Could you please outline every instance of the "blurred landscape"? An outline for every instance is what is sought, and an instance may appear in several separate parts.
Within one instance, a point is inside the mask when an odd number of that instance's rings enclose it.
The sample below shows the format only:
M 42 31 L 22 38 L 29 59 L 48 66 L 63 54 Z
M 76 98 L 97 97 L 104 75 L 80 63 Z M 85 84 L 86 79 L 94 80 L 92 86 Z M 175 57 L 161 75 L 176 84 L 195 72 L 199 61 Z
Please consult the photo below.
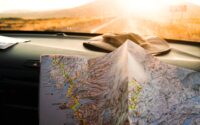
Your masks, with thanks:
M 141 35 L 157 35 L 164 38 L 175 39 L 187 40 L 194 41 L 200 41 L 200 6 L 190 3 L 184 3 L 185 9 L 179 9 L 179 6 L 174 10 L 169 9 L 170 7 L 163 8 L 162 13 L 151 14 L 139 13 L 134 13 L 123 11 L 121 7 L 114 1 L 98 0 L 93 2 L 77 7 L 69 9 L 57 10 L 38 12 L 21 11 L 9 12 L 0 13 L 0 30 L 8 30 L 37 31 L 52 31 L 75 32 L 103 33 L 111 32 L 116 33 L 132 32 L 137 33 Z
M 90 29 L 97 27 L 97 26 L 102 24 L 109 20 L 109 18 L 102 19 L 98 18 L 87 18 L 69 17 L 64 17 L 62 18 L 56 18 L 38 19 L 32 19 L 14 18 L 1 18 L 0 21 L 0 29 L 3 30 L 13 30 L 32 31 L 55 31 L 72 32 L 86 32 L 90 31 Z

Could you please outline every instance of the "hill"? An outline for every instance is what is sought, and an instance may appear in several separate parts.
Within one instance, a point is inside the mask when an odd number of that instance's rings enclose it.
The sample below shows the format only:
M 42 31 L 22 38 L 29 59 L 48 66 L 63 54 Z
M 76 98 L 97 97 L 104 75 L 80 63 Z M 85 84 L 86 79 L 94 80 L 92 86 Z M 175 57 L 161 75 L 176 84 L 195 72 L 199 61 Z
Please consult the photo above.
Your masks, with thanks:
M 21 10 L 17 12 L 16 11 L 12 12 L 8 12 L 0 13 L 0 17 L 12 17 L 31 18 L 52 18 L 71 17 L 108 17 L 120 15 L 123 15 L 123 11 L 121 10 L 121 6 L 117 1 L 113 0 L 97 0 L 78 7 L 67 9 L 58 10 L 46 11 L 36 12 L 24 11 L 24 12 Z M 196 17 L 194 18 L 199 17 L 200 19 L 200 13 L 199 15 L 200 10 L 200 6 L 188 2 L 182 3 L 187 6 L 187 11 L 188 12 L 184 13 L 184 17 L 191 18 Z M 170 7 L 167 7 L 162 9 L 163 13 L 161 14 L 157 14 L 155 15 L 159 17 L 155 19 L 168 17 L 172 15 L 172 14 L 170 11 Z M 154 15 L 142 14 L 147 16 L 144 16 L 150 18 L 148 19 L 154 18 Z

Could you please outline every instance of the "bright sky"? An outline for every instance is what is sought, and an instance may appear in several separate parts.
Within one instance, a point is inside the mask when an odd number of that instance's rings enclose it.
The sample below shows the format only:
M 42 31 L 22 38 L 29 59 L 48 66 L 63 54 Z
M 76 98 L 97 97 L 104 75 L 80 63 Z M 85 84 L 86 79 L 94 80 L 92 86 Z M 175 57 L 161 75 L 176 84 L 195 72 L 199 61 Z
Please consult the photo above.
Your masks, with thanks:
M 24 10 L 39 11 L 46 10 L 59 9 L 63 9 L 75 7 L 80 5 L 85 4 L 89 2 L 93 1 L 95 0 L 0 0 L 0 12 L 14 10 Z
M 14 10 L 22 10 L 39 11 L 48 10 L 63 9 L 70 8 L 82 5 L 95 0 L 0 0 L 0 12 Z M 150 9 L 157 8 L 159 3 L 160 8 L 161 7 L 163 7 L 160 5 L 164 5 L 167 3 L 178 3 L 181 1 L 185 1 L 199 5 L 200 5 L 200 0 L 119 0 L 123 3 L 120 4 L 124 7 L 122 8 L 131 9 L 133 8 L 138 9 L 142 9 L 146 8 L 147 10 Z
M 119 4 L 126 13 L 131 13 L 129 12 L 133 13 L 131 12 L 141 13 L 146 12 L 144 13 L 149 13 L 154 12 L 152 13 L 158 12 L 164 8 L 166 7 L 170 7 L 170 5 L 180 5 L 185 2 L 194 3 L 192 4 L 200 5 L 200 0 L 118 0 L 119 2 Z
M 195 4 L 200 5 L 200 0 L 187 0 L 187 1 Z

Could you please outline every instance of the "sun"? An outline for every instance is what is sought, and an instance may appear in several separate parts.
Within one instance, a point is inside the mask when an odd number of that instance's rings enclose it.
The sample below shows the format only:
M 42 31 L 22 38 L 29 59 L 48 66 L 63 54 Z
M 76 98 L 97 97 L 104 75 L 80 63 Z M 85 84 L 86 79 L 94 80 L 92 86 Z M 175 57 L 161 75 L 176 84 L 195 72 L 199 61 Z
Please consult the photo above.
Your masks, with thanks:
M 152 2 L 156 0 L 119 0 L 119 5 L 124 12 L 128 14 L 135 13 L 142 13 L 157 11 L 159 7 L 155 2 Z

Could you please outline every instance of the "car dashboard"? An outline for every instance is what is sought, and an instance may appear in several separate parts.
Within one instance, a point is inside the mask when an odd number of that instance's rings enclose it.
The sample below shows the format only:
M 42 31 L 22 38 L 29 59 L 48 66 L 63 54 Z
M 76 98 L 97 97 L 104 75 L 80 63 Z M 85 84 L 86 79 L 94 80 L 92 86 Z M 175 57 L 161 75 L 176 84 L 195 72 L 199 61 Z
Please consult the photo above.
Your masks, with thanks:
M 12 124 L 27 124 L 34 125 L 39 123 L 39 87 L 40 65 L 40 56 L 50 54 L 72 55 L 83 56 L 89 58 L 93 58 L 97 57 L 102 56 L 107 53 L 100 51 L 89 50 L 83 47 L 83 42 L 94 36 L 95 35 L 77 34 L 71 34 L 67 35 L 60 33 L 55 34 L 53 33 L 17 33 L 1 32 L 0 35 L 1 35 L 30 40 L 30 42 L 23 43 L 19 43 L 5 50 L 0 50 L 0 101 L 1 118 L 3 123 Z M 200 71 L 200 43 L 174 40 L 167 40 L 172 50 L 169 53 L 155 56 L 162 61 L 170 64 L 187 68 L 198 71 Z

